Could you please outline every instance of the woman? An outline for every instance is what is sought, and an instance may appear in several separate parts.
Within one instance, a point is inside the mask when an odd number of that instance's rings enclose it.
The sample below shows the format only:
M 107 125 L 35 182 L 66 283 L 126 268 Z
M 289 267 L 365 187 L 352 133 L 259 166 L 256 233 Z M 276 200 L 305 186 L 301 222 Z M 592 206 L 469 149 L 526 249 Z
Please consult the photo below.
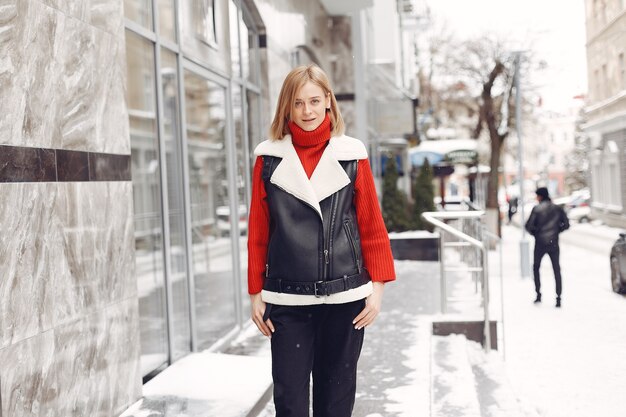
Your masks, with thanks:
M 351 417 L 356 391 L 356 372 L 365 328 L 372 323 L 380 310 L 384 282 L 396 279 L 389 241 L 380 210 L 365 147 L 356 139 L 343 135 L 344 123 L 326 75 L 318 66 L 295 67 L 284 80 L 270 132 L 272 138 L 257 145 L 249 223 L 248 289 L 251 299 L 252 319 L 262 333 L 271 338 L 274 397 L 277 417 L 301 417 L 309 415 L 309 379 L 313 374 L 313 408 L 315 417 Z

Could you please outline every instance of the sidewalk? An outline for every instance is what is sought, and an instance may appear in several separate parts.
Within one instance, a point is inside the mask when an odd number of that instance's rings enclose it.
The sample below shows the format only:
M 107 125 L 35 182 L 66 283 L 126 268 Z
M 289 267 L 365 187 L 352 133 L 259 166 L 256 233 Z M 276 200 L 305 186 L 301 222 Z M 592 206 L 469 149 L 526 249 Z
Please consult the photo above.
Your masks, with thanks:
M 359 366 L 357 397 L 353 417 L 407 417 L 444 415 L 449 416 L 479 416 L 481 408 L 489 407 L 509 410 L 508 416 L 518 415 L 510 409 L 513 402 L 506 395 L 497 370 L 502 355 L 494 352 L 487 357 L 476 342 L 466 342 L 464 337 L 431 337 L 433 320 L 441 319 L 439 313 L 439 262 L 396 261 L 397 280 L 386 285 L 382 311 L 373 326 L 367 329 Z M 123 417 L 165 416 L 188 417 L 274 417 L 271 397 L 271 376 L 269 360 L 269 342 L 251 325 L 222 353 L 195 353 L 176 363 L 144 386 L 144 398 L 125 413 Z M 449 286 L 451 295 L 456 296 L 463 293 L 452 276 Z M 476 390 L 475 372 L 481 370 L 485 388 Z
M 585 417 L 589 416 L 620 417 L 624 415 L 623 397 L 626 377 L 622 363 L 626 345 L 624 322 L 626 315 L 626 297 L 613 293 L 610 286 L 609 250 L 621 229 L 600 225 L 574 223 L 560 238 L 561 265 L 563 281 L 563 308 L 555 308 L 555 287 L 552 270 L 548 257 L 544 258 L 540 269 L 543 299 L 541 304 L 533 304 L 534 286 L 532 277 L 521 278 L 519 261 L 521 229 L 510 226 L 504 226 L 504 288 L 506 356 L 505 364 L 507 377 L 516 393 L 542 417 Z M 533 243 L 532 237 L 527 235 L 530 245 L 531 259 Z
M 623 319 L 626 315 L 626 299 L 609 291 L 608 256 L 603 251 L 618 231 L 575 226 L 563 235 L 561 264 L 564 278 L 563 309 L 555 309 L 553 303 L 554 282 L 549 262 L 545 260 L 541 269 L 545 303 L 533 305 L 534 292 L 531 278 L 519 278 L 519 228 L 503 226 L 503 288 L 500 284 L 499 251 L 490 252 L 491 319 L 505 322 L 498 325 L 498 350 L 486 354 L 476 342 L 467 342 L 463 336 L 432 336 L 432 322 L 451 319 L 480 320 L 480 308 L 475 308 L 472 317 L 457 314 L 439 315 L 439 262 L 396 261 L 397 280 L 386 285 L 382 311 L 373 326 L 367 329 L 360 362 L 356 404 L 352 417 L 586 417 L 590 415 L 617 417 L 620 387 L 626 386 L 626 379 L 616 366 L 626 348 L 626 334 L 623 330 Z M 215 417 L 273 417 L 269 342 L 251 325 L 222 353 L 195 353 L 176 363 L 144 386 L 144 400 L 134 405 L 123 417 Z M 448 279 L 450 310 L 455 313 L 455 305 L 480 307 L 472 283 L 458 275 Z M 592 250 L 585 247 L 588 242 L 605 242 Z M 504 300 L 504 317 L 501 311 L 501 293 Z M 568 242 L 582 240 L 580 247 Z

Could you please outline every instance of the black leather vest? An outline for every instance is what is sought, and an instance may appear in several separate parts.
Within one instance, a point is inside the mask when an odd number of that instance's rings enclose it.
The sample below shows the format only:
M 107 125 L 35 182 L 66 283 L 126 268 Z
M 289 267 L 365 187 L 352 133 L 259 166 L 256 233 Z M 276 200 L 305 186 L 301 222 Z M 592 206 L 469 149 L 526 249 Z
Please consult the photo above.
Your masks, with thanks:
M 263 176 L 270 215 L 269 241 L 266 268 L 266 281 L 274 279 L 310 282 L 331 280 L 362 273 L 362 260 L 360 240 L 353 201 L 358 160 L 339 162 L 352 182 L 320 202 L 323 222 L 316 210 L 303 201 L 270 182 L 271 177 L 281 158 L 270 156 L 263 156 Z

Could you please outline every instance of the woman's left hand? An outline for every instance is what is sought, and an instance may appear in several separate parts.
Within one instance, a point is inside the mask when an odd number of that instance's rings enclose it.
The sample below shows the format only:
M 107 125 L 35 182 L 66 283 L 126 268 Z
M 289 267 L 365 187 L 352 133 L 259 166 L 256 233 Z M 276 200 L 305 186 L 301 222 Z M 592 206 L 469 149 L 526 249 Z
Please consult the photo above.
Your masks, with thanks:
M 355 329 L 359 330 L 364 327 L 369 326 L 375 320 L 381 309 L 382 300 L 384 285 L 382 282 L 373 282 L 373 293 L 367 297 L 365 307 L 353 321 Z

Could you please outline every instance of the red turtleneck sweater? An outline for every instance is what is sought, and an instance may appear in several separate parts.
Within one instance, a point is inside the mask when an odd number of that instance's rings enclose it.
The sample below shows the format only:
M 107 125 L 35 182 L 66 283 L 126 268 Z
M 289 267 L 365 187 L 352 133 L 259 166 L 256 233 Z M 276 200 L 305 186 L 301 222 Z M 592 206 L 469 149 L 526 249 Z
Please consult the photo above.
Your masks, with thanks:
M 363 261 L 373 281 L 385 282 L 396 279 L 388 234 L 383 221 L 377 197 L 369 161 L 365 159 L 358 162 L 354 201 L 362 249 Z M 269 211 L 266 199 L 267 197 L 262 176 L 263 164 L 261 155 L 256 160 L 253 172 L 252 187 L 252 196 L 249 217 L 248 256 L 248 293 L 255 294 L 262 291 L 269 238 Z M 293 122 L 289 123 L 293 145 L 309 179 L 330 140 L 330 120 L 328 115 L 319 127 L 312 131 L 304 131 Z

